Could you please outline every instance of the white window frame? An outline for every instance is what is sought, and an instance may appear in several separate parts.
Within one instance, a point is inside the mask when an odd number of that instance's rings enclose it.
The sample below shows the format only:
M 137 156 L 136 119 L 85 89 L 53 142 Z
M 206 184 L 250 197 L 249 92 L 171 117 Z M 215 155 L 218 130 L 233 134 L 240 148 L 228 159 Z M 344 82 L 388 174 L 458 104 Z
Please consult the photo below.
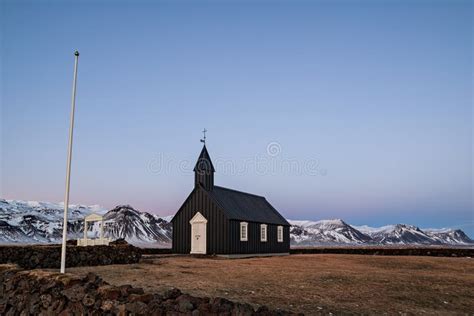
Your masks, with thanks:
M 284 238 L 284 233 L 283 226 L 278 226 L 277 229 L 277 241 L 279 242 L 283 242 Z
M 267 225 L 265 224 L 261 224 L 260 227 L 260 241 L 263 242 L 267 242 L 267 236 L 268 232 L 267 229 Z
M 246 222 L 240 222 L 240 241 L 248 241 L 248 223 Z M 243 232 L 245 231 L 245 236 L 243 236 Z

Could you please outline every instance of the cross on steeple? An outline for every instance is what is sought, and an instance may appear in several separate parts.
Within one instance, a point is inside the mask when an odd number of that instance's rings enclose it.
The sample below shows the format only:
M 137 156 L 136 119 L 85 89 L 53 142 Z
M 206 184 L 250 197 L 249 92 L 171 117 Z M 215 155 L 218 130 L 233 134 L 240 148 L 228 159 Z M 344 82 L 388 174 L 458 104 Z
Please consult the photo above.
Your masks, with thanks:
M 203 132 L 202 130 L 203 134 L 203 139 L 200 140 L 201 142 L 205 144 L 206 142 L 206 134 L 207 130 L 204 128 Z

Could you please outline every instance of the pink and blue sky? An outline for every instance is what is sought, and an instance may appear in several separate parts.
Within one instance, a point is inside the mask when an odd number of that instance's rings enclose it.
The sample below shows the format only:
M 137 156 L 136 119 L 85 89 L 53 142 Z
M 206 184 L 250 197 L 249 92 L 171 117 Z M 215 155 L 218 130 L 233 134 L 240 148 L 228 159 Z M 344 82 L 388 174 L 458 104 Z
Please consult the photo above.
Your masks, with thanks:
M 201 129 L 208 128 L 208 149 L 216 164 L 216 184 L 266 196 L 279 211 L 290 219 L 315 219 L 342 218 L 353 224 L 382 225 L 392 223 L 409 223 L 424 227 L 459 227 L 473 236 L 473 47 L 473 4 L 469 1 L 204 1 L 1 1 L 1 198 L 57 202 L 63 200 L 74 50 L 80 50 L 71 189 L 71 203 L 113 205 L 129 204 L 141 210 L 167 215 L 178 209 L 193 187 L 192 165 L 200 152 Z

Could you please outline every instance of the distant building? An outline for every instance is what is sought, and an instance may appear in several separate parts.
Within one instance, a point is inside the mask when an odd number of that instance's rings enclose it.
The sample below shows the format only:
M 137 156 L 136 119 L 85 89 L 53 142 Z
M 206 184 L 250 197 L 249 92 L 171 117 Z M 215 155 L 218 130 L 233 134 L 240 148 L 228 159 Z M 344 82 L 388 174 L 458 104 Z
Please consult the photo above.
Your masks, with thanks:
M 285 219 L 264 197 L 214 185 L 214 174 L 215 170 L 205 144 L 204 145 L 194 169 L 195 177 L 195 185 L 193 190 L 175 215 L 172 220 L 173 228 L 173 252 L 178 253 L 233 255 L 285 254 L 289 253 L 290 241 L 290 225 Z

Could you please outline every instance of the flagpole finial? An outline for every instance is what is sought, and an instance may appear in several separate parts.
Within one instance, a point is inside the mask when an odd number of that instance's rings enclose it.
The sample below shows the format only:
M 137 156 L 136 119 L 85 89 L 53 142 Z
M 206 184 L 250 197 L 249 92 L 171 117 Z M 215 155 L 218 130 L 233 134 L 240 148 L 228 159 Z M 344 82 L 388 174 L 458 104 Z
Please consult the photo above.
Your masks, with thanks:
M 79 52 L 76 50 L 74 53 L 75 56 L 79 56 Z

